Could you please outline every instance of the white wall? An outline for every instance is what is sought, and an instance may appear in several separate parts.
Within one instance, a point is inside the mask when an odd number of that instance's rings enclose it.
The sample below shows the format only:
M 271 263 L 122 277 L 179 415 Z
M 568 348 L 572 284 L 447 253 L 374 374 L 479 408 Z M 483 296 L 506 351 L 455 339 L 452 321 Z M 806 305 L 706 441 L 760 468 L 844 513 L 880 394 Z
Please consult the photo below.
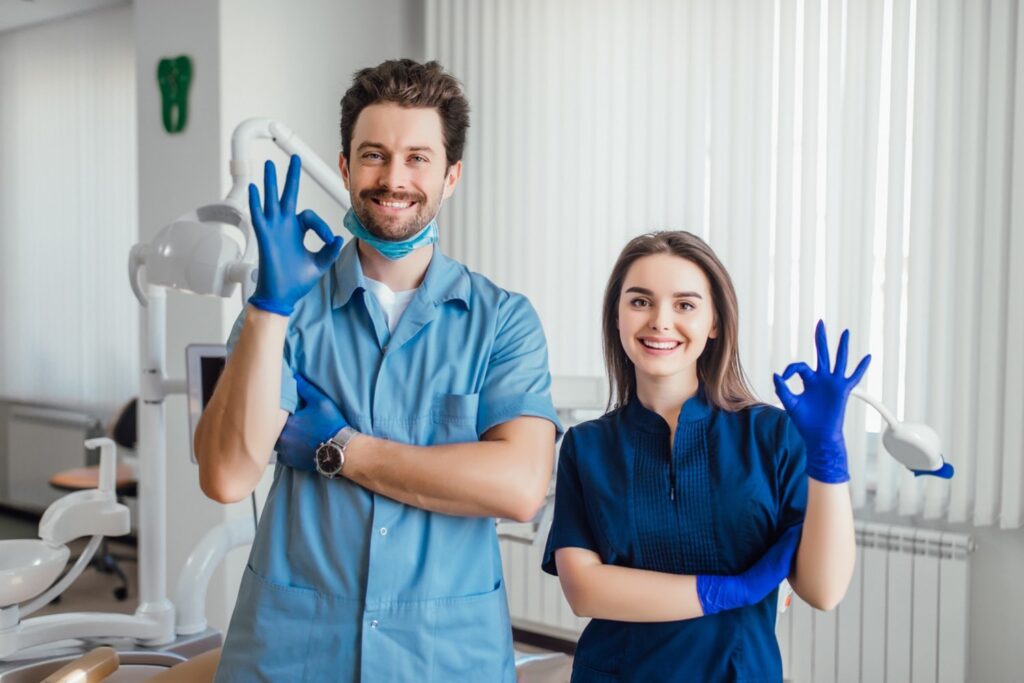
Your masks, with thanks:
M 135 0 L 139 117 L 139 208 L 141 240 L 151 239 L 161 227 L 188 210 L 223 197 L 231 185 L 228 170 L 230 135 L 239 121 L 252 116 L 269 116 L 284 122 L 332 166 L 340 149 L 338 129 L 339 101 L 355 70 L 394 57 L 422 58 L 421 8 L 416 0 L 388 0 L 380 2 L 309 0 L 288 3 L 234 0 L 182 0 L 172 3 L 155 0 Z M 249 501 L 223 507 L 205 498 L 198 488 L 197 471 L 188 458 L 187 419 L 183 398 L 167 401 L 168 485 L 174 493 L 168 499 L 168 573 L 170 590 L 190 550 L 206 529 L 231 516 L 252 514 Z M 240 308 L 240 302 L 171 295 L 168 301 L 168 373 L 182 375 L 185 344 L 196 342 L 222 342 Z M 159 58 L 190 54 L 194 70 L 188 126 L 182 134 L 169 135 L 163 132 L 155 73 Z M 211 627 L 227 628 L 248 549 L 236 551 L 214 578 L 208 591 L 207 612 Z M 299 203 L 316 209 L 332 225 L 340 228 L 341 214 L 314 184 L 304 182 Z M 286 158 L 268 143 L 261 156 L 286 164 Z M 259 505 L 265 500 L 269 471 L 258 493 Z

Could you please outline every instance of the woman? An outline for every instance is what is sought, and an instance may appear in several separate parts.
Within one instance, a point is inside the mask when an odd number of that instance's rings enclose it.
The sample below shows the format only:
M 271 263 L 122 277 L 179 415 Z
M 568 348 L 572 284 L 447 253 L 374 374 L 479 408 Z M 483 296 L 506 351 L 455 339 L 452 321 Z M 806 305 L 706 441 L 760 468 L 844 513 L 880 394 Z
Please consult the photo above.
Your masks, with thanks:
M 780 551 L 803 522 L 790 581 L 797 594 L 814 607 L 831 610 L 844 595 L 853 571 L 855 543 L 841 422 L 847 396 L 867 368 L 869 357 L 864 358 L 849 379 L 845 375 L 848 334 L 841 336 L 834 372 L 830 367 L 824 326 L 817 326 L 818 370 L 797 362 L 776 378 L 776 388 L 788 412 L 759 403 L 746 383 L 737 352 L 738 320 L 736 296 L 727 272 L 707 244 L 687 232 L 663 232 L 636 237 L 625 247 L 613 269 L 603 301 L 603 343 L 614 409 L 601 418 L 572 427 L 564 437 L 559 464 L 554 519 L 544 558 L 544 570 L 557 575 L 574 613 L 592 618 L 581 637 L 575 654 L 573 681 L 781 681 L 781 660 L 775 636 L 776 586 L 790 565 L 767 587 L 737 582 Z M 800 373 L 805 392 L 793 396 L 784 381 Z

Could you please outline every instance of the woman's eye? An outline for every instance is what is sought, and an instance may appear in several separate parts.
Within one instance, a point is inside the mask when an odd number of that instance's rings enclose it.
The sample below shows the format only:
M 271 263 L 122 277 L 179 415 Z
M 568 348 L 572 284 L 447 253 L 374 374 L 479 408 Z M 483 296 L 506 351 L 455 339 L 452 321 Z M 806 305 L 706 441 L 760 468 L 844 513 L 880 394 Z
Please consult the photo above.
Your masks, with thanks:
M 681 310 L 687 311 L 696 309 L 692 303 L 688 302 L 678 302 L 677 307 Z

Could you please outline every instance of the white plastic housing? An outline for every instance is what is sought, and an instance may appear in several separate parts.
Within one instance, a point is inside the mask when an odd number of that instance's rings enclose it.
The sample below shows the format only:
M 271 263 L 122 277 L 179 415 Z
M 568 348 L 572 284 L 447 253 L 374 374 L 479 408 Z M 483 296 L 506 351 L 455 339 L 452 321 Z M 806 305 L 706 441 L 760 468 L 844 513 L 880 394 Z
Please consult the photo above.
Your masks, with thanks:
M 22 602 L 39 594 L 51 585 L 66 565 L 69 555 L 69 549 L 63 545 L 55 547 L 37 539 L 0 540 L 0 608 Z
M 934 472 L 944 465 L 941 441 L 937 433 L 927 425 L 912 423 L 902 423 L 887 426 L 882 435 L 882 441 L 887 451 L 896 459 L 910 470 Z

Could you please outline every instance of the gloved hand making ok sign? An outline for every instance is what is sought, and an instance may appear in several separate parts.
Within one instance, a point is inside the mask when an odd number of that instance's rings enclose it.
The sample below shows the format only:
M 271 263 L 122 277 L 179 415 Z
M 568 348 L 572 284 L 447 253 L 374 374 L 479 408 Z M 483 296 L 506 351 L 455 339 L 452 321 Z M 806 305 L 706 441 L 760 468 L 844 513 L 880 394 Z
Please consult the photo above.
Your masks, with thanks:
M 776 392 L 789 416 L 805 442 L 807 453 L 806 473 L 810 478 L 826 483 L 841 483 L 850 480 L 843 431 L 844 414 L 848 396 L 867 370 L 871 358 L 868 354 L 860 362 L 850 377 L 846 377 L 849 331 L 844 331 L 840 339 L 834 370 L 831 366 L 824 323 L 819 321 L 816 329 L 817 369 L 813 371 L 803 362 L 790 364 L 782 375 L 774 374 Z M 795 396 L 784 382 L 795 374 L 799 374 L 804 384 L 804 392 Z
M 327 224 L 313 211 L 306 209 L 296 216 L 295 211 L 301 167 L 299 156 L 292 155 L 283 192 L 278 201 L 276 169 L 272 161 L 266 161 L 264 183 L 264 207 L 260 206 L 259 192 L 254 184 L 249 184 L 249 200 L 251 216 L 259 251 L 259 265 L 256 289 L 249 302 L 256 307 L 279 315 L 290 316 L 297 301 L 311 289 L 337 257 L 343 244 L 343 238 L 334 235 Z M 302 242 L 307 230 L 313 230 L 325 244 L 317 253 L 309 252 Z

